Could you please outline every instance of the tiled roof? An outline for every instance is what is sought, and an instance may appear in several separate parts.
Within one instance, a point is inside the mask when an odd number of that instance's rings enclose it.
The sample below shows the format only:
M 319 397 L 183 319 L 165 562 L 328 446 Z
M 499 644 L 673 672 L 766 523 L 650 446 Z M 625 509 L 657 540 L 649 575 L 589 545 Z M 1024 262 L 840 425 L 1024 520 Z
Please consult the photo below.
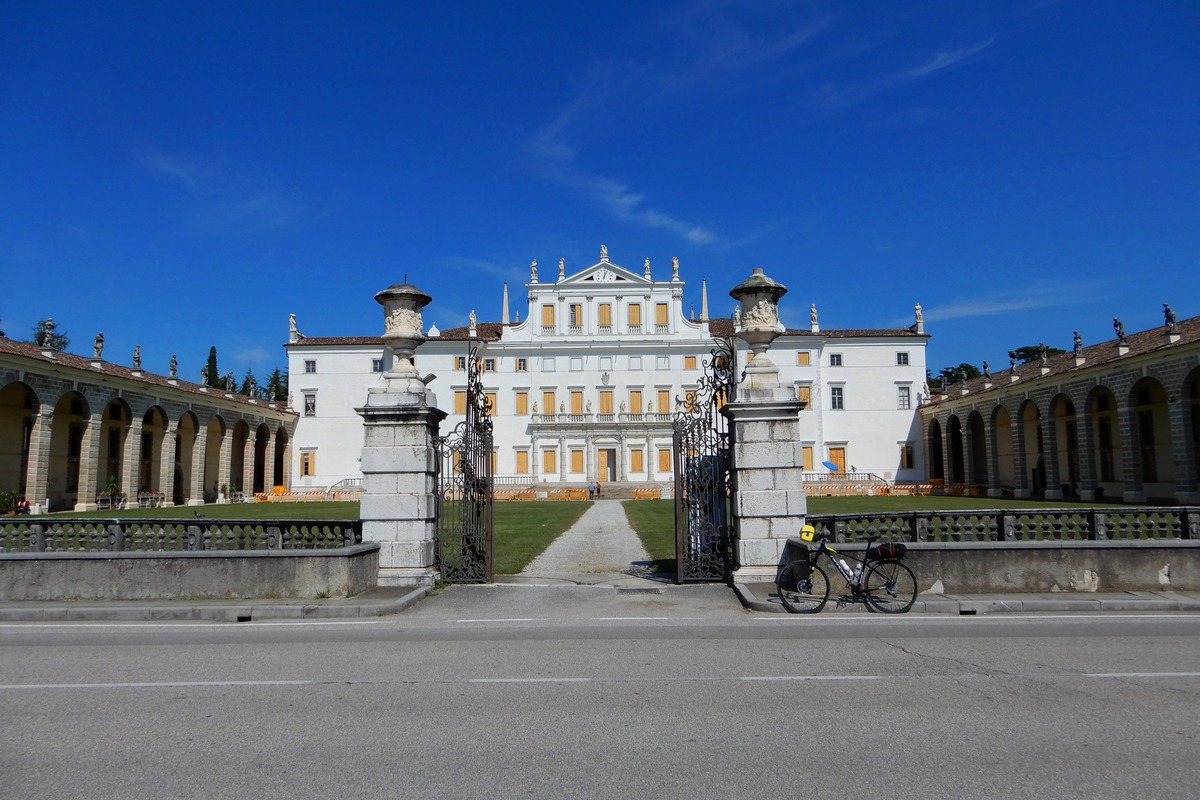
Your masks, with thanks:
M 1125 359 L 1200 341 L 1200 316 L 1177 322 L 1179 340 L 1170 342 L 1166 325 L 1127 335 L 1124 355 L 1119 351 L 1117 340 L 1113 339 L 1082 348 L 1083 363 L 1077 366 L 1072 351 L 1047 357 L 1048 372 L 1043 375 L 1040 358 L 1011 369 L 991 373 L 989 390 L 984 386 L 988 379 L 982 377 L 966 380 L 965 387 L 969 395 L 990 391 L 999 391 L 1014 385 L 1011 376 L 1015 373 L 1020 379 L 1017 384 L 1060 376 L 1073 371 L 1081 371 Z M 963 384 L 956 382 L 954 393 L 949 395 L 933 395 L 925 402 L 926 407 L 959 399 Z
M 268 401 L 260 400 L 252 401 L 249 397 L 235 393 L 227 399 L 223 390 L 207 387 L 207 391 L 202 391 L 202 385 L 177 378 L 155 374 L 142 370 L 138 371 L 100 359 L 88 358 L 61 351 L 47 351 L 54 353 L 52 358 L 44 354 L 44 349 L 33 343 L 12 340 L 0 337 L 0 353 L 26 358 L 47 365 L 63 366 L 95 376 L 109 376 L 194 394 L 209 398 L 220 398 L 239 403 L 261 410 L 268 409 Z M 286 411 L 278 403 L 275 410 Z M 100 368 L 93 367 L 93 362 L 101 364 Z

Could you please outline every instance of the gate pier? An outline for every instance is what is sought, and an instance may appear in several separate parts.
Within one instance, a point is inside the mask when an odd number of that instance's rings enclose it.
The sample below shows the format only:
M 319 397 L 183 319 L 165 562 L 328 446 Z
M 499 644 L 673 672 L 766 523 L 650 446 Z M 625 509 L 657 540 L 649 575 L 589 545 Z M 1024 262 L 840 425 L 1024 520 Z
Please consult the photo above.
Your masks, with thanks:
M 424 340 L 421 309 L 433 298 L 406 282 L 394 285 L 376 294 L 375 299 L 384 307 L 385 331 L 382 338 L 393 354 L 393 367 L 383 375 L 382 385 L 369 391 L 365 406 L 356 410 L 364 419 L 364 440 L 361 467 L 365 484 L 360 513 L 363 523 L 363 541 L 380 542 L 378 585 L 389 586 L 414 585 L 432 587 L 439 576 L 435 553 L 437 464 L 434 443 L 445 413 L 434 406 L 434 398 L 419 375 L 412 359 L 416 346 Z
M 735 399 L 720 410 L 730 422 L 733 457 L 734 515 L 737 534 L 733 583 L 774 582 L 788 537 L 797 535 L 807 512 L 807 498 L 803 482 L 803 456 L 798 415 L 804 406 L 791 389 L 780 384 L 778 367 L 766 356 L 771 342 L 785 330 L 778 317 L 778 300 L 788 290 L 756 268 L 748 279 L 729 292 L 741 305 L 735 335 L 747 342 L 753 354 Z

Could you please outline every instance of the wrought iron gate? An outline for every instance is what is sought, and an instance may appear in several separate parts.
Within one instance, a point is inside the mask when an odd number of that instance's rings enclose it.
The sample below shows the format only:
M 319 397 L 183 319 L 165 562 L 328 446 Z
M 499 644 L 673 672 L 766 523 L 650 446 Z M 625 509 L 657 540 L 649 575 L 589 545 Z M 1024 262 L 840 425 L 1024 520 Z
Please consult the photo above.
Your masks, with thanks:
M 731 439 L 726 419 L 718 410 L 734 398 L 736 387 L 736 354 L 732 338 L 719 339 L 704 364 L 705 372 L 695 391 L 679 402 L 680 408 L 673 421 L 674 481 L 677 574 L 675 582 L 727 580 L 732 573 L 734 540 L 732 509 L 734 494 Z
M 437 466 L 436 517 L 437 521 L 436 556 L 442 580 L 451 583 L 489 583 L 493 581 L 492 549 L 493 487 L 491 466 L 493 433 L 489 402 L 480 378 L 481 364 L 479 345 L 468 349 L 465 419 L 457 424 L 450 434 L 435 440 Z

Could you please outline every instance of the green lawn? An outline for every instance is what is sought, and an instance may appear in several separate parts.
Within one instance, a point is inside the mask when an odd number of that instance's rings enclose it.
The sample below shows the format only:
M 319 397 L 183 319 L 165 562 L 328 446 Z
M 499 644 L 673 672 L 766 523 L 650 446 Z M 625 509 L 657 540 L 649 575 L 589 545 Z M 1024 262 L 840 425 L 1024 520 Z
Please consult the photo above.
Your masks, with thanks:
M 676 551 L 674 521 L 674 500 L 627 500 L 622 503 L 628 521 L 641 540 L 644 547 L 654 563 L 652 569 L 656 572 L 673 573 L 676 569 Z

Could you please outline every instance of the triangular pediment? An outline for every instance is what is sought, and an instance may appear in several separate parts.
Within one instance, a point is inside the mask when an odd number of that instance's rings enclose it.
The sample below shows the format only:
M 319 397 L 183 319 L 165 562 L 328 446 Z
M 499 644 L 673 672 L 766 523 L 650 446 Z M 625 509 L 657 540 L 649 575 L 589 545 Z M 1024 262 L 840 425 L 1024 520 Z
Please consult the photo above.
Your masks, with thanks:
M 570 284 L 570 285 L 623 284 L 650 285 L 652 281 L 639 274 L 607 260 L 603 260 L 565 278 L 559 285 Z

